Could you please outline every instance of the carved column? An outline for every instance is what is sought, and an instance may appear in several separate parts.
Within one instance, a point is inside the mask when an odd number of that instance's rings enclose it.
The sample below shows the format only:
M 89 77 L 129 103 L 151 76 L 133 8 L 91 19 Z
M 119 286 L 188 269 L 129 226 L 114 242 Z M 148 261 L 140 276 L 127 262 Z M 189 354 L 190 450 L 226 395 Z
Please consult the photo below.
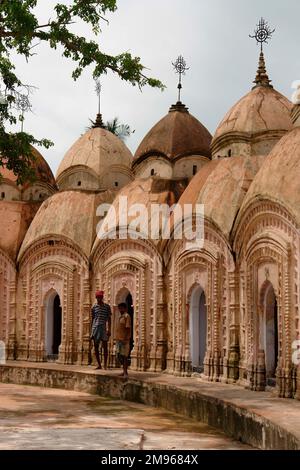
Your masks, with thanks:
M 166 365 L 168 373 L 173 373 L 175 366 L 175 340 L 176 342 L 175 328 L 174 302 L 175 297 L 173 277 L 170 273 L 166 278 L 167 285 L 165 285 L 165 290 L 169 290 L 168 294 L 168 298 L 166 306 L 167 312 L 167 323 L 166 327 L 168 336 L 167 341 L 167 363 Z
M 132 325 L 133 329 L 134 342 L 134 346 L 131 352 L 131 368 L 135 370 L 139 370 L 140 341 L 141 343 L 140 334 L 141 317 L 140 306 L 140 273 L 136 271 L 134 280 L 135 284 L 135 292 L 134 319 L 134 324 Z
M 78 354 L 78 363 L 84 365 L 88 365 L 90 360 L 90 345 L 91 323 L 91 297 L 90 280 L 91 279 L 87 278 L 83 280 L 83 310 L 82 329 L 82 333 L 80 349 L 80 354 Z
M 63 303 L 61 298 L 63 313 L 62 341 L 59 350 L 59 357 L 58 362 L 66 364 L 72 364 L 72 350 L 73 322 L 73 317 L 74 295 L 74 291 L 73 276 L 70 272 L 67 277 L 64 281 L 63 292 Z
M 240 321 L 239 322 L 240 313 L 239 290 L 239 280 L 238 276 L 236 272 L 230 272 L 229 275 L 229 297 L 230 301 L 229 312 L 230 317 L 229 324 L 229 351 L 227 367 L 227 378 L 229 382 L 234 382 L 238 380 L 239 376 L 239 362 L 240 358 L 239 343 Z
M 152 348 L 150 370 L 157 371 L 163 371 L 166 367 L 166 348 L 167 344 L 166 339 L 166 323 L 165 319 L 166 313 L 165 309 L 164 294 L 163 277 L 161 274 L 157 276 L 156 284 L 156 288 L 157 296 L 155 325 L 154 326 L 155 330 L 153 333 L 153 344 Z
M 16 358 L 17 339 L 16 334 L 16 280 L 10 281 L 9 290 L 9 297 L 10 301 L 9 301 L 8 324 L 8 331 L 7 352 L 7 358 L 10 360 L 15 360 Z
M 292 397 L 292 370 L 291 327 L 292 310 L 291 307 L 291 298 L 292 294 L 291 289 L 291 280 L 290 278 L 292 270 L 291 267 L 291 251 L 290 246 L 288 250 L 288 255 L 284 265 L 283 291 L 284 295 L 284 315 L 283 319 L 284 337 L 282 342 L 283 348 L 282 354 L 283 358 L 283 369 L 281 372 L 283 381 L 281 385 L 281 391 L 280 395 L 284 397 L 288 398 Z M 282 330 L 280 333 L 282 334 Z
M 17 360 L 27 360 L 28 356 L 28 330 L 27 326 L 28 322 L 27 317 L 27 296 L 26 281 L 26 277 L 23 277 L 20 286 L 20 291 L 21 295 L 20 302 L 20 314 L 21 318 L 20 325 L 20 336 L 18 341 L 17 350 Z
M 221 268 L 220 257 L 213 269 L 213 321 L 212 325 L 213 333 L 212 331 L 213 341 L 213 356 L 212 369 L 210 372 L 210 380 L 215 381 L 219 381 L 220 375 L 220 362 L 219 339 L 219 327 L 221 318 L 220 317 L 221 306 L 220 303 L 220 285 L 219 278 L 221 274 L 220 270 Z

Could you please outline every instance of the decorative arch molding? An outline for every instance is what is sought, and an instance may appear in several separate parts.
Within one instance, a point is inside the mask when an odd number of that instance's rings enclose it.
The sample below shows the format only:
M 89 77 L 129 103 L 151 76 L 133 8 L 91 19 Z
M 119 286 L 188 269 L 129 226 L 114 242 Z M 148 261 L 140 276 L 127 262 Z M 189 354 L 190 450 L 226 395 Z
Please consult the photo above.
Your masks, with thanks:
M 250 203 L 241 216 L 239 216 L 236 226 L 234 228 L 232 238 L 234 251 L 237 253 L 239 258 L 243 256 L 243 252 L 246 246 L 248 246 L 252 237 L 256 234 L 264 231 L 268 228 L 270 228 L 277 232 L 285 234 L 285 238 L 293 239 L 297 237 L 298 224 L 292 214 L 284 207 L 280 204 L 269 200 L 263 200 L 258 202 L 256 201 Z
M 58 184 L 64 179 L 79 172 L 82 172 L 87 174 L 90 175 L 96 179 L 94 180 L 98 180 L 98 174 L 91 168 L 87 166 L 83 165 L 75 165 L 66 169 L 58 176 L 57 180 Z
M 79 247 L 68 239 L 64 237 L 52 236 L 50 235 L 46 238 L 44 237 L 38 240 L 33 244 L 28 247 L 18 260 L 20 268 L 20 274 L 22 275 L 24 269 L 27 269 L 27 265 L 34 265 L 44 259 L 51 256 L 58 256 L 67 258 L 79 266 L 88 266 L 89 262 L 88 258 Z
M 245 260 L 248 265 L 250 265 L 260 260 L 264 260 L 266 258 L 272 259 L 279 262 L 282 258 L 282 256 L 288 256 L 290 245 L 282 239 L 276 237 L 272 238 L 268 235 L 262 235 L 258 236 L 248 248 L 247 252 L 245 254 Z
M 90 324 L 90 290 L 89 265 L 86 257 L 69 243 L 64 240 L 53 238 L 50 245 L 46 240 L 39 241 L 28 250 L 22 260 L 19 279 L 19 290 L 22 300 L 19 309 L 19 327 L 18 358 L 24 360 L 42 361 L 46 360 L 45 337 L 45 304 L 44 299 L 50 289 L 56 290 L 61 300 L 62 314 L 62 342 L 60 347 L 59 362 L 70 364 L 76 362 L 88 364 Z
M 91 255 L 91 261 L 93 266 L 97 266 L 100 260 L 104 262 L 115 254 L 121 251 L 134 252 L 138 252 L 143 253 L 151 257 L 157 257 L 161 263 L 162 262 L 162 258 L 155 245 L 151 240 L 147 240 L 141 239 L 137 240 L 131 239 L 127 239 L 125 240 L 116 238 L 116 240 L 101 240 L 97 246 L 94 249 Z
M 241 266 L 241 277 L 245 280 L 241 283 L 243 292 L 241 293 L 243 300 L 241 307 L 242 314 L 241 319 L 241 361 L 240 365 L 242 381 L 246 379 L 246 385 L 255 390 L 264 390 L 266 383 L 265 377 L 266 373 L 264 353 L 259 348 L 259 320 L 262 309 L 262 298 L 264 287 L 271 283 L 274 289 L 277 304 L 278 320 L 278 362 L 276 384 L 279 396 L 290 397 L 294 394 L 292 382 L 293 368 L 291 362 L 291 352 L 292 334 L 296 320 L 296 313 L 299 309 L 299 300 L 296 295 L 298 290 L 296 277 L 297 275 L 296 266 L 293 255 L 293 245 L 283 238 L 279 232 L 276 237 L 271 234 L 266 235 L 262 233 L 253 242 L 246 253 L 244 250 Z
M 165 306 L 163 269 L 161 257 L 151 242 L 142 240 L 121 240 L 109 241 L 105 240 L 99 247 L 93 258 L 93 273 L 94 277 L 93 284 L 95 288 L 102 287 L 105 291 L 106 300 L 116 309 L 116 296 L 122 287 L 127 287 L 133 297 L 134 311 L 134 348 L 131 355 L 133 368 L 137 370 L 146 370 L 161 371 L 165 366 L 166 342 L 164 304 Z M 109 348 L 110 359 L 114 362 L 114 349 L 112 341 Z
M 179 252 L 178 256 L 175 260 L 175 265 L 178 270 L 183 270 L 186 266 L 197 265 L 201 264 L 206 265 L 207 263 L 216 264 L 218 259 L 218 258 L 212 255 L 211 253 L 204 249 L 195 251 L 187 251 Z
M 141 254 L 137 252 L 134 253 L 129 251 L 127 255 L 123 254 L 123 255 L 116 254 L 107 260 L 103 262 L 103 268 L 106 269 L 110 269 L 111 267 L 118 266 L 118 267 L 125 263 L 128 267 L 128 268 L 132 269 L 132 267 L 136 269 L 143 269 L 147 263 L 148 261 L 148 257 L 143 254 Z
M 16 339 L 16 270 L 15 265 L 8 255 L 0 249 L 0 341 L 4 341 L 6 348 L 7 358 L 14 359 L 15 355 Z
M 230 298 L 229 287 L 229 272 L 226 259 L 221 252 L 216 256 L 204 249 L 195 252 L 179 252 L 178 258 L 173 258 L 172 263 L 169 267 L 169 276 L 172 284 L 172 298 L 168 300 L 169 312 L 169 339 L 168 370 L 180 375 L 190 375 L 192 371 L 190 354 L 188 321 L 190 308 L 190 297 L 195 286 L 200 285 L 205 293 L 207 312 L 207 350 L 204 365 L 204 375 L 211 380 L 219 381 L 223 373 L 224 359 L 228 354 L 229 317 L 230 305 L 229 301 L 224 303 L 224 298 Z
M 228 269 L 234 270 L 234 261 L 231 248 L 227 240 L 214 223 L 206 219 L 204 229 L 204 244 L 203 248 L 193 250 L 187 249 L 187 244 L 186 240 L 170 240 L 167 245 L 162 245 L 162 246 L 167 254 L 164 257 L 166 265 L 168 266 L 175 260 L 176 263 L 179 258 L 190 255 L 188 253 L 199 253 L 203 254 L 212 262 L 216 262 L 219 256 L 223 256 L 227 261 Z

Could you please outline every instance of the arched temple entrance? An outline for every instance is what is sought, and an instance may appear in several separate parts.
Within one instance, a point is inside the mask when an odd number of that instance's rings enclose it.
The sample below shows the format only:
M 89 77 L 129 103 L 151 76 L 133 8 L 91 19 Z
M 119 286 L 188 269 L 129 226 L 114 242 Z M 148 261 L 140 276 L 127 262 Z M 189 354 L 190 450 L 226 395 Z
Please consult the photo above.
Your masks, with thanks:
M 59 351 L 59 347 L 61 343 L 62 317 L 62 311 L 60 303 L 60 298 L 56 291 L 53 291 L 49 296 L 46 305 L 45 337 L 45 343 L 47 359 L 52 360 L 58 358 Z
M 203 372 L 204 366 L 204 360 L 206 352 L 207 332 L 207 317 L 206 300 L 204 291 L 200 285 L 197 285 L 192 292 L 190 303 L 190 311 L 189 313 L 190 317 L 189 322 L 190 348 L 192 367 L 194 371 Z
M 131 333 L 130 346 L 130 350 L 132 350 L 134 345 L 133 332 L 134 311 L 133 305 L 133 301 L 131 293 L 129 292 L 126 298 L 127 310 L 130 316 L 131 320 Z
M 131 292 L 126 288 L 128 287 L 125 287 L 121 289 L 117 295 L 116 300 L 117 305 L 122 302 L 126 303 L 127 307 L 127 310 L 130 316 L 131 320 L 131 335 L 130 346 L 130 350 L 132 350 L 134 346 L 134 311 L 133 300 Z
M 276 371 L 278 359 L 278 312 L 276 296 L 272 283 L 270 281 L 266 281 L 263 286 L 261 292 L 261 306 L 260 329 L 260 349 L 264 350 L 265 355 L 266 375 L 267 383 L 271 385 L 275 384 Z

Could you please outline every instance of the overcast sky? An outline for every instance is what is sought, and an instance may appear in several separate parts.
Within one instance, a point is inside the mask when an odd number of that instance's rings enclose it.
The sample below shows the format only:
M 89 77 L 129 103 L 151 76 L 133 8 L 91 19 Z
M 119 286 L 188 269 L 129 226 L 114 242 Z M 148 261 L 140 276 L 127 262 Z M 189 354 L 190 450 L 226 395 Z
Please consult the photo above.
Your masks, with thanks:
M 171 64 L 179 54 L 184 55 L 190 69 L 184 78 L 182 100 L 189 108 L 191 113 L 201 121 L 213 135 L 218 124 L 232 105 L 251 89 L 258 62 L 259 49 L 254 40 L 249 38 L 261 16 L 265 17 L 277 31 L 265 51 L 268 72 L 275 88 L 290 98 L 292 81 L 300 79 L 299 28 L 300 0 L 118 0 L 118 11 L 110 16 L 109 25 L 103 24 L 103 31 L 98 41 L 104 51 L 113 54 L 128 51 L 140 57 L 150 76 L 161 79 L 167 88 L 163 93 L 158 90 L 147 88 L 141 92 L 112 74 L 103 77 L 102 112 L 105 121 L 117 116 L 121 121 L 130 125 L 136 132 L 125 142 L 133 153 L 149 129 L 166 114 L 170 106 L 177 98 L 177 79 Z M 35 49 L 36 54 L 27 65 L 22 59 L 17 58 L 17 69 L 23 81 L 38 87 L 32 97 L 33 113 L 26 114 L 25 131 L 34 133 L 36 137 L 47 137 L 55 143 L 54 148 L 41 151 L 55 173 L 66 151 L 85 130 L 90 118 L 95 118 L 97 111 L 97 102 L 91 70 L 87 70 L 78 81 L 74 82 L 70 76 L 74 67 L 71 61 L 61 58 L 59 51 L 53 51 L 43 45 Z M 51 15 L 51 9 L 58 1 L 40 0 L 38 12 L 41 19 L 48 20 Z M 81 34 L 88 34 L 88 30 L 79 25 L 76 30 Z

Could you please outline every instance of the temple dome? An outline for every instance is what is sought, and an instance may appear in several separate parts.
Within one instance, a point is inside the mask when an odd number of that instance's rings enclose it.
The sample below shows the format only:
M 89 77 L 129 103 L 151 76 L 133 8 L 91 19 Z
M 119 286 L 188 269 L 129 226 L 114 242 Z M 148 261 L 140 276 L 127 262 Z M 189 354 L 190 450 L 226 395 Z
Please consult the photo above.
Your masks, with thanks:
M 229 111 L 219 125 L 213 138 L 212 145 L 212 150 L 213 158 L 239 155 L 243 156 L 258 155 L 267 155 L 282 136 L 293 127 L 290 115 L 292 107 L 292 103 L 284 96 L 273 88 L 266 73 L 264 59 L 261 54 L 259 67 L 255 81 L 256 84 L 252 90 L 238 101 Z
M 210 221 L 213 225 L 217 226 L 224 236 L 228 239 L 235 219 L 250 185 L 259 169 L 264 157 L 260 156 L 246 159 L 243 157 L 233 157 L 229 159 L 215 160 L 212 161 L 199 171 L 189 184 L 179 201 L 182 206 L 185 204 L 204 204 L 204 215 L 205 219 Z
M 0 249 L 8 255 L 12 260 L 16 260 L 19 250 L 28 229 L 40 205 L 34 202 L 12 201 L 1 200 L 0 203 L 0 219 L 6 222 L 1 224 L 0 239 Z
M 212 137 L 208 130 L 194 117 L 182 103 L 179 102 L 170 108 L 169 113 L 158 122 L 148 133 L 142 141 L 137 150 L 134 156 L 133 169 L 138 177 L 146 177 L 155 174 L 162 177 L 183 176 L 187 177 L 193 176 L 192 169 L 199 161 L 199 168 L 211 158 L 210 146 Z M 154 169 L 154 173 L 149 172 L 150 167 Z M 185 163 L 189 165 L 189 169 L 184 167 Z
M 19 259 L 22 257 L 26 250 L 36 242 L 43 239 L 52 240 L 59 240 L 64 239 L 77 246 L 86 257 L 90 256 L 90 251 L 96 236 L 96 211 L 99 204 L 103 203 L 112 203 L 116 196 L 116 191 L 108 191 L 97 194 L 77 191 L 65 191 L 57 193 L 43 203 L 32 222 L 27 232 L 20 250 Z
M 132 154 L 125 144 L 116 136 L 99 125 L 94 127 L 89 130 L 75 142 L 65 155 L 58 169 L 56 177 L 60 189 L 104 190 L 122 187 L 132 180 L 131 168 L 132 162 Z
M 54 193 L 57 189 L 54 176 L 47 162 L 38 150 L 32 147 L 32 151 L 34 158 L 31 164 L 34 171 L 35 179 L 31 182 L 26 182 L 21 185 L 17 185 L 17 176 L 5 166 L 0 168 L 0 172 L 2 179 L 0 183 L 1 199 L 8 201 L 16 201 L 20 200 L 27 201 L 37 201 L 41 202 Z
M 142 206 L 146 211 L 143 220 L 147 226 L 148 230 L 149 239 L 151 239 L 151 206 L 154 205 L 166 204 L 170 207 L 177 202 L 183 193 L 186 187 L 186 180 L 180 180 L 174 181 L 167 179 L 158 178 L 157 177 L 144 179 L 136 179 L 121 190 L 118 194 L 112 205 L 112 212 L 107 214 L 104 218 L 103 222 L 105 229 L 105 233 L 121 230 L 128 230 L 132 222 L 137 219 L 138 215 L 134 214 L 128 213 L 126 226 L 123 225 L 123 220 L 120 219 L 120 214 L 125 215 L 124 210 L 120 210 L 120 205 L 126 200 L 128 210 L 137 204 Z M 97 237 L 92 252 L 94 253 L 101 242 L 101 239 Z M 159 244 L 159 239 L 154 239 L 154 244 Z M 143 227 L 139 227 L 138 231 L 141 232 Z
M 298 224 L 300 224 L 300 127 L 296 127 L 284 136 L 274 148 L 270 155 L 266 158 L 262 167 L 251 185 L 244 202 L 241 212 L 245 211 L 247 207 L 256 201 L 266 199 L 280 204 L 286 208 L 295 218 Z
M 17 185 L 17 176 L 5 166 L 0 169 L 1 178 L 0 185 L 0 219 L 6 222 L 1 225 L 0 240 L 0 248 L 14 261 L 17 257 L 18 253 L 27 231 L 39 208 L 42 202 L 57 191 L 55 180 L 52 172 L 46 161 L 38 151 L 32 147 L 33 154 L 36 159 L 31 163 L 35 176 L 35 180 L 31 182 L 26 182 L 22 185 Z

